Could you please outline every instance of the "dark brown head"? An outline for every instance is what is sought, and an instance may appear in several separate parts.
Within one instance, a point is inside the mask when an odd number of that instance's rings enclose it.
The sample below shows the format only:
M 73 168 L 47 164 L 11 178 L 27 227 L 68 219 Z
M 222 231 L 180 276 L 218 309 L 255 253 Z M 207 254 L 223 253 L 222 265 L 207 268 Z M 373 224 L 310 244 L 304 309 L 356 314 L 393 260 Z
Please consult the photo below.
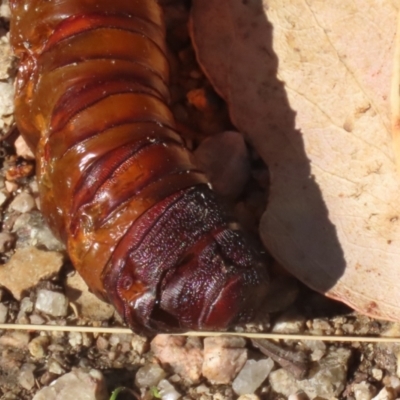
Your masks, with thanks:
M 142 229 L 140 224 L 135 224 L 135 237 L 141 237 L 140 244 L 130 246 L 124 257 L 113 257 L 113 265 L 109 267 L 104 282 L 110 300 L 135 332 L 181 332 L 187 330 L 225 330 L 232 325 L 250 320 L 260 306 L 267 292 L 268 284 L 267 268 L 261 257 L 245 239 L 241 231 L 233 230 L 226 225 L 222 226 L 218 216 L 220 211 L 210 211 L 210 204 L 201 196 L 192 193 L 191 198 L 186 195 L 174 203 L 179 211 L 175 214 L 172 206 L 152 227 L 152 233 L 147 229 L 145 237 L 136 233 Z M 186 209 L 195 214 L 202 210 L 204 219 L 181 214 Z M 180 226 L 178 230 L 171 230 L 174 225 Z M 152 218 L 146 218 L 146 226 Z

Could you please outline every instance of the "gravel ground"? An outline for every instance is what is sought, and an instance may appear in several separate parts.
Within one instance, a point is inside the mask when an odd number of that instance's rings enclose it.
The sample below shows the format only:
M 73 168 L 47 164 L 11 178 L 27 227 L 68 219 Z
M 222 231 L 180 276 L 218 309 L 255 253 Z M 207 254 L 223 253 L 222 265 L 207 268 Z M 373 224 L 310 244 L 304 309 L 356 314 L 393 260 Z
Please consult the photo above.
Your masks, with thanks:
M 150 339 L 133 334 L 112 334 L 69 332 L 0 331 L 0 399 L 109 399 L 112 391 L 119 387 L 130 388 L 118 394 L 118 399 L 197 399 L 202 400 L 255 399 L 325 399 L 344 398 L 361 400 L 400 398 L 400 345 L 396 343 L 324 342 L 312 340 L 282 340 L 278 343 L 242 339 L 239 333 L 250 332 L 300 333 L 314 335 L 400 336 L 400 324 L 378 321 L 356 314 L 345 306 L 311 291 L 284 273 L 279 265 L 272 261 L 273 284 L 270 296 L 256 323 L 237 328 L 237 337 L 181 337 L 162 335 Z M 0 162 L 0 205 L 1 209 L 0 256 L 0 323 L 105 327 L 121 326 L 121 321 L 112 308 L 96 299 L 70 265 L 63 247 L 44 224 L 40 209 L 33 157 L 14 128 L 12 112 L 13 81 L 17 63 L 12 57 L 8 42 L 9 10 L 4 0 L 0 7 Z M 222 200 L 257 241 L 257 225 L 268 197 L 268 169 L 230 122 L 225 104 L 215 93 L 197 65 L 187 29 L 190 2 L 182 0 L 163 1 L 167 20 L 172 76 L 171 90 L 173 111 L 184 133 L 187 145 L 194 150 L 199 164 L 206 169 Z

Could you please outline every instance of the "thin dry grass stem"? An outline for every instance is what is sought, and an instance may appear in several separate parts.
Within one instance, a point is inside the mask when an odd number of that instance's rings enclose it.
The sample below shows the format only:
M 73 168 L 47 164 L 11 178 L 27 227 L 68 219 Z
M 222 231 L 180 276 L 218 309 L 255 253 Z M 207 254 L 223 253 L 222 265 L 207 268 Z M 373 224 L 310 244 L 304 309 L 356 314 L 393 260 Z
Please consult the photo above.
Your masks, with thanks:
M 192 331 L 174 335 L 204 337 L 221 336 L 239 336 L 251 339 L 289 340 L 308 340 L 332 342 L 357 342 L 380 343 L 400 343 L 400 337 L 378 337 L 356 336 L 328 336 L 297 334 L 258 333 L 222 332 L 195 332 Z M 0 324 L 0 330 L 16 330 L 39 331 L 56 331 L 69 332 L 92 333 L 123 334 L 134 334 L 129 328 L 117 327 L 101 327 L 79 326 L 38 325 L 10 324 Z

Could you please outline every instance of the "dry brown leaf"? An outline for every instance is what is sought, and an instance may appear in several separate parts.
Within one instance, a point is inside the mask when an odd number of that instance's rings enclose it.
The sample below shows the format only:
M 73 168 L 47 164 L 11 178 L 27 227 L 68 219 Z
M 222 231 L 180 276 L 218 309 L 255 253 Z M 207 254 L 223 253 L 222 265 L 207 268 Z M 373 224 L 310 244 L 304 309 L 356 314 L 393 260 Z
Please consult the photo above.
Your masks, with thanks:
M 397 15 L 400 2 L 387 0 L 346 0 L 338 3 L 321 0 L 207 0 L 195 0 L 192 19 L 192 33 L 199 60 L 218 91 L 228 101 L 233 121 L 241 131 L 246 133 L 270 168 L 272 182 L 268 206 L 261 223 L 261 233 L 264 243 L 276 259 L 300 279 L 313 288 L 345 302 L 361 312 L 380 318 L 400 320 L 400 180 L 397 176 L 390 130 L 389 99 Z

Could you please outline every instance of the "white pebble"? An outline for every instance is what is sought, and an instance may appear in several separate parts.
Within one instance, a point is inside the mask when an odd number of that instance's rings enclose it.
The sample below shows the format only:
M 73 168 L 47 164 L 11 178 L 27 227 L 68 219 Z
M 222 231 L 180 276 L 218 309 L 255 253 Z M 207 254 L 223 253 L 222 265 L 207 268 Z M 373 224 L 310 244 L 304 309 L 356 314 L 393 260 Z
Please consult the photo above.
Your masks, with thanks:
M 240 400 L 260 400 L 258 396 L 254 394 L 245 394 L 247 395 L 242 395 L 237 399 Z
M 17 190 L 19 186 L 18 185 L 16 182 L 6 181 L 5 182 L 5 187 L 8 192 L 11 193 Z
M 35 307 L 37 310 L 41 311 L 46 314 L 56 317 L 67 316 L 68 301 L 64 294 L 43 289 L 38 291 Z
M 28 349 L 32 357 L 36 358 L 37 359 L 43 358 L 45 357 L 47 353 L 47 349 L 50 342 L 50 341 L 49 337 L 45 336 L 38 336 L 31 340 L 29 344 L 28 345 Z
M 383 372 L 382 370 L 377 368 L 373 368 L 371 372 L 372 372 L 372 377 L 378 381 L 382 380 L 383 376 Z
M 172 384 L 168 381 L 168 380 L 164 379 L 159 382 L 158 386 L 159 392 L 160 395 L 162 400 L 176 400 L 180 398 L 182 394 L 178 393 Z
M 33 372 L 35 369 L 35 365 L 27 363 L 27 364 L 22 365 L 18 377 L 18 381 L 21 386 L 28 391 L 32 389 L 35 384 L 35 380 Z
M 41 389 L 33 398 L 33 400 L 75 400 L 79 399 L 92 400 L 109 399 L 103 376 L 99 371 L 92 370 L 88 373 L 82 369 L 77 369 L 60 377 L 49 386 Z
M 68 341 L 70 345 L 74 348 L 78 347 L 78 346 L 82 345 L 82 334 L 78 332 L 71 332 L 67 335 L 69 336 Z
M 0 82 L 0 104 L 1 114 L 4 115 L 8 115 L 12 114 L 14 107 L 14 90 L 12 85 L 6 82 Z
M 21 192 L 14 198 L 9 207 L 13 210 L 22 213 L 26 213 L 32 211 L 36 206 L 36 204 L 34 198 L 29 194 L 25 192 Z
M 56 360 L 52 359 L 48 362 L 48 371 L 57 375 L 61 375 L 61 374 L 65 373 L 65 371 L 64 369 Z
M 21 300 L 20 307 L 20 311 L 24 313 L 31 313 L 33 310 L 33 303 L 29 297 L 25 297 Z
M 0 17 L 5 18 L 3 19 L 9 20 L 11 15 L 10 7 L 9 6 L 8 2 L 2 2 L 2 4 L 0 6 Z
M 148 339 L 142 336 L 136 335 L 135 334 L 132 338 L 131 342 L 131 346 L 134 352 L 138 353 L 140 355 L 144 354 L 146 351 L 148 347 Z
M 269 358 L 258 361 L 252 360 L 247 360 L 244 366 L 235 379 L 232 386 L 235 392 L 240 395 L 249 394 L 253 394 L 267 377 L 271 371 L 275 363 Z
M 19 136 L 16 140 L 14 144 L 16 150 L 16 154 L 21 157 L 25 159 L 31 160 L 35 159 L 35 156 L 31 150 L 22 136 Z
M 157 386 L 160 381 L 166 377 L 166 373 L 159 365 L 151 363 L 153 364 L 147 364 L 139 369 L 136 374 L 135 379 L 135 384 L 140 388 L 149 388 L 153 386 Z
M 353 385 L 353 391 L 355 400 L 371 400 L 372 398 L 376 393 L 376 388 L 369 383 L 365 382 L 367 381 L 363 381 L 361 382 Z

